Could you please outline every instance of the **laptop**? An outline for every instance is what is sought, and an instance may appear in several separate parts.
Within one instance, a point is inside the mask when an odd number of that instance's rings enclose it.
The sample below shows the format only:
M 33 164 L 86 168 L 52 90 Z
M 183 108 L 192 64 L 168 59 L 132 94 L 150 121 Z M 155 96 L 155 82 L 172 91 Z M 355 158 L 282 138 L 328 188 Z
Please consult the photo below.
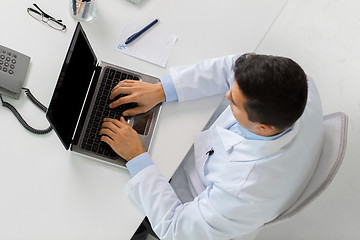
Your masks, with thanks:
M 104 118 L 110 118 L 119 119 L 122 115 L 123 111 L 129 108 L 136 107 L 135 103 L 125 104 L 113 109 L 108 107 L 111 101 L 109 98 L 111 91 L 119 82 L 125 79 L 130 79 L 152 83 L 157 83 L 160 79 L 102 61 L 98 61 L 92 48 L 80 23 L 78 23 L 73 36 L 56 84 L 46 115 L 47 118 L 66 150 L 70 150 L 116 166 L 125 167 L 126 161 L 119 156 L 105 143 L 100 141 L 99 133 Z M 158 104 L 157 106 L 145 113 L 124 119 L 136 130 L 146 150 L 149 149 L 162 104 Z

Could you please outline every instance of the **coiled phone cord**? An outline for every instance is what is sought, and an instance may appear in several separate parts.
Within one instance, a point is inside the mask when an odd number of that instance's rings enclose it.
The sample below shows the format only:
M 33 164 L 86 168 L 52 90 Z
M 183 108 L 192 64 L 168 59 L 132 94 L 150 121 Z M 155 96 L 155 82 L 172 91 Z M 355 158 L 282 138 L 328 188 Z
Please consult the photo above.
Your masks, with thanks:
M 20 114 L 15 108 L 14 106 L 13 106 L 9 103 L 4 101 L 0 93 L 0 98 L 3 106 L 9 109 L 15 116 L 22 125 L 29 131 L 35 134 L 39 134 L 41 135 L 49 133 L 53 128 L 50 125 L 47 129 L 41 130 L 36 129 L 30 126 L 23 118 Z M 47 108 L 42 104 L 33 96 L 28 88 L 22 88 L 31 101 L 43 111 L 46 112 L 47 110 Z

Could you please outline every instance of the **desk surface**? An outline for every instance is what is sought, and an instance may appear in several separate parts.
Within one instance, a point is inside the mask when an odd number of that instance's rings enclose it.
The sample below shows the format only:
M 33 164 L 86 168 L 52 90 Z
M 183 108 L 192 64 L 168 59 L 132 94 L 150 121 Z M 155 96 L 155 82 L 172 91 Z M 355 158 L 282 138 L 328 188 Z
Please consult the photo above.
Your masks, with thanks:
M 0 128 L 1 135 L 0 144 L 1 155 L 0 166 L 0 239 L 129 239 L 141 221 L 143 216 L 129 198 L 124 187 L 129 179 L 128 171 L 118 168 L 77 155 L 65 150 L 54 132 L 44 136 L 37 136 L 27 132 L 7 109 L 0 108 L 1 123 Z M 191 1 L 187 0 L 146 0 L 140 5 L 134 5 L 124 0 L 97 1 L 98 12 L 95 20 L 82 24 L 98 58 L 159 77 L 166 75 L 169 67 L 193 63 L 203 59 L 241 52 L 250 52 L 254 51 L 286 2 L 286 0 L 230 0 L 223 2 L 212 0 Z M 3 0 L 0 18 L 2 35 L 0 44 L 24 53 L 32 57 L 25 84 L 42 103 L 48 104 L 76 24 L 70 16 L 70 1 L 50 1 L 40 0 L 36 2 L 45 12 L 57 18 L 61 18 L 68 28 L 66 32 L 57 31 L 33 19 L 27 14 L 26 9 L 32 5 L 33 1 L 23 1 Z M 155 162 L 167 178 L 171 176 L 191 146 L 194 134 L 202 129 L 222 98 L 217 97 L 184 103 L 173 102 L 164 104 L 150 152 Z M 165 69 L 123 54 L 115 49 L 118 34 L 121 27 L 129 18 L 140 23 L 147 23 L 155 18 L 161 19 L 156 28 L 179 36 Z M 16 106 L 30 124 L 37 128 L 45 128 L 49 125 L 42 112 L 34 107 L 23 94 L 19 101 L 4 98 Z

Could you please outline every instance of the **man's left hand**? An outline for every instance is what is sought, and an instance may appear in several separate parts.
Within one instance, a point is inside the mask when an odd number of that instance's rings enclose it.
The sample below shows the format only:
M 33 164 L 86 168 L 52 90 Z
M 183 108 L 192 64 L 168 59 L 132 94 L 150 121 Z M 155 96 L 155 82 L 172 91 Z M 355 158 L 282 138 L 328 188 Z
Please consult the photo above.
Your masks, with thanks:
M 146 152 L 138 135 L 136 131 L 127 123 L 123 117 L 121 117 L 120 120 L 106 118 L 102 124 L 102 128 L 98 134 L 103 136 L 101 136 L 101 140 L 109 145 L 116 153 L 127 161 L 128 161 L 137 156 L 145 152 Z

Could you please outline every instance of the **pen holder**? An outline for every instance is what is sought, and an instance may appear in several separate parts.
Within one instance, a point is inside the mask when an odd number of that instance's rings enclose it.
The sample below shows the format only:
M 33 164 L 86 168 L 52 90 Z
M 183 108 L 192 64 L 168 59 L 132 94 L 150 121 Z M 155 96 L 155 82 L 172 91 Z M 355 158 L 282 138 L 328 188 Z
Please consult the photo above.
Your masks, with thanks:
M 79 21 L 89 21 L 93 19 L 96 15 L 96 0 L 70 0 L 70 7 L 69 5 L 70 14 L 73 18 Z

